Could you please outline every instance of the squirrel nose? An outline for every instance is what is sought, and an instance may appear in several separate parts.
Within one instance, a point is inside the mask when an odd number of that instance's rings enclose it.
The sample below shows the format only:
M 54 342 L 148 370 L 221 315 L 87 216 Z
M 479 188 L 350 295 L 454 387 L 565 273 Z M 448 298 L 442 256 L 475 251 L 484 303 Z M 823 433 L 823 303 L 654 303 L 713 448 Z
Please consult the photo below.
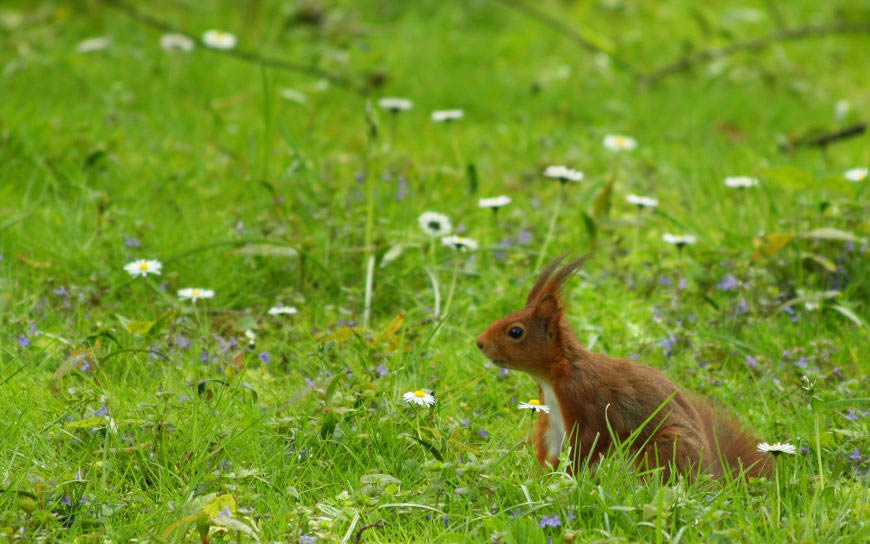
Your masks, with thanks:
M 481 339 L 481 337 L 478 337 L 475 342 L 477 347 L 482 351 L 484 346 L 483 342 Z

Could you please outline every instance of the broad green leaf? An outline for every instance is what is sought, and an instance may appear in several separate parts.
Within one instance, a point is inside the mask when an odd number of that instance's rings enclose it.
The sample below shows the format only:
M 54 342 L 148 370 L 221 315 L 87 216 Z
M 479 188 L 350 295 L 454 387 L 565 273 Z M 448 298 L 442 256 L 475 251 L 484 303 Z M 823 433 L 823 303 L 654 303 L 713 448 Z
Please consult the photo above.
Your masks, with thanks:
M 208 515 L 210 519 L 214 520 L 222 515 L 219 512 L 229 507 L 230 514 L 236 515 L 236 502 L 232 494 L 224 494 L 214 498 L 202 507 L 202 513 Z

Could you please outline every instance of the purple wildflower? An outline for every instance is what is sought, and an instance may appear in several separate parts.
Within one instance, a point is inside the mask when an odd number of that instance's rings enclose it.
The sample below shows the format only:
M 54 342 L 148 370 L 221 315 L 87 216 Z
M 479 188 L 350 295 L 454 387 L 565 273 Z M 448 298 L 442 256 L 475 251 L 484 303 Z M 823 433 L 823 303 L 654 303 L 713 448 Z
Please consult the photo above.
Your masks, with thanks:
M 750 355 L 746 355 L 745 362 L 746 365 L 752 368 L 756 368 L 758 365 L 757 361 L 754 357 Z
M 305 534 L 306 535 L 301 535 L 298 540 L 298 544 L 315 544 L 318 539 L 317 536 L 313 535 Z
M 517 507 L 519 508 L 511 509 L 509 511 L 514 519 L 516 519 L 522 512 L 521 508 Z
M 233 461 L 224 459 L 219 462 L 219 467 L 225 472 L 229 472 L 232 466 L 233 466 Z
M 183 393 L 179 395 L 178 400 L 180 402 L 185 402 L 190 399 Z
M 205 349 L 203 349 L 200 357 L 200 361 L 203 362 L 207 362 L 211 359 L 208 353 Z
M 72 506 L 72 503 L 71 498 L 69 495 L 65 495 L 61 501 L 62 504 L 68 506 Z
M 263 364 L 269 364 L 271 361 L 271 355 L 267 352 L 264 351 L 259 354 L 258 357 L 261 360 Z
M 310 378 L 306 377 L 305 380 L 305 382 L 307 386 L 312 388 L 316 386 L 316 382 Z
M 108 414 L 107 406 L 104 403 L 99 410 L 95 411 L 93 415 L 96 416 L 100 417 L 107 416 Z
M 23 348 L 26 348 L 30 346 L 31 343 L 29 338 L 24 333 L 20 333 L 17 339 L 17 344 Z
M 444 515 L 442 519 L 444 524 L 444 527 L 447 528 L 449 527 L 449 517 L 445 515 Z
M 856 411 L 852 408 L 850 408 L 845 416 L 848 420 L 852 421 L 856 421 L 861 418 L 860 417 Z
M 561 526 L 561 521 L 558 514 L 555 514 L 551 517 L 544 516 L 539 522 L 539 527 L 544 528 L 548 527 L 557 528 Z
M 860 452 L 858 448 L 856 447 L 852 453 L 847 457 L 850 459 L 856 461 L 861 461 L 862 457 Z
M 688 288 L 688 282 L 685 278 L 681 278 L 678 282 L 677 286 L 679 290 L 684 290 Z
M 178 335 L 175 339 L 175 344 L 181 348 L 186 348 L 191 346 L 192 342 L 182 335 Z
M 226 517 L 231 518 L 233 517 L 229 507 L 228 505 L 223 508 L 223 509 L 219 510 L 218 514 L 222 517 Z
M 499 377 L 502 378 L 506 377 L 510 372 L 510 369 L 506 368 L 500 368 L 499 373 Z
M 739 284 L 738 280 L 733 276 L 733 275 L 729 274 L 722 278 L 722 279 L 717 286 L 720 290 L 727 291 L 737 288 Z
M 677 342 L 676 336 L 671 335 L 660 341 L 658 344 L 663 350 L 666 356 L 669 357 L 673 354 L 673 348 Z
M 741 297 L 738 304 L 737 313 L 738 315 L 742 315 L 748 312 L 748 307 L 747 302 L 745 297 Z
M 51 292 L 60 297 L 66 297 L 70 294 L 69 293 L 65 287 L 65 286 L 61 285 L 61 286 Z
M 87 359 L 85 359 L 82 364 L 80 368 L 80 371 L 84 373 L 89 371 L 93 368 L 92 367 L 90 363 Z
M 397 186 L 396 199 L 397 201 L 401 201 L 408 197 L 408 185 L 407 181 L 401 174 L 398 178 Z
M 470 419 L 468 418 L 463 418 L 459 420 L 462 425 L 464 426 L 468 426 L 470 423 Z
M 484 429 L 481 428 L 479 431 L 479 435 L 484 439 L 488 439 L 489 437 L 489 436 L 488 432 Z
M 388 369 L 385 365 L 381 364 L 375 369 L 375 373 L 380 376 L 382 377 L 386 377 L 389 373 Z
M 339 320 L 336 322 L 336 326 L 341 327 L 354 327 L 356 326 L 356 322 L 352 320 Z
M 127 247 L 134 248 L 141 248 L 141 243 L 138 238 L 124 235 L 124 243 Z
M 789 306 L 784 306 L 783 311 L 791 317 L 792 322 L 797 322 L 799 318 L 798 317 L 795 311 Z
M 666 287 L 670 287 L 673 283 L 671 278 L 668 276 L 663 276 L 659 278 L 659 285 Z
M 806 369 L 809 366 L 806 357 L 801 356 L 795 363 L 795 365 L 802 369 Z
M 519 244 L 524 244 L 528 243 L 532 240 L 532 236 L 530 232 L 526 229 L 522 229 L 516 236 L 516 242 Z

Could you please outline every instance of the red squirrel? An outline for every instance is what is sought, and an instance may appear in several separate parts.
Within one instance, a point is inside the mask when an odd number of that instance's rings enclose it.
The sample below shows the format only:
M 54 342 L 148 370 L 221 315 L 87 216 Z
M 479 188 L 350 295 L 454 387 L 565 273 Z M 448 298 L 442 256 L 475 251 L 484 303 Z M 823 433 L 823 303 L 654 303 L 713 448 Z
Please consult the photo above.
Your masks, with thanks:
M 570 440 L 572 448 L 572 469 L 585 458 L 597 463 L 613 445 L 613 435 L 625 444 L 633 432 L 643 427 L 632 443 L 627 444 L 639 471 L 660 470 L 667 481 L 673 470 L 691 477 L 703 471 L 717 478 L 726 474 L 753 476 L 770 475 L 771 468 L 757 448 L 758 441 L 729 416 L 714 408 L 702 399 L 683 391 L 658 370 L 626 359 L 619 359 L 586 350 L 576 338 L 565 315 L 565 301 L 560 289 L 583 263 L 585 258 L 560 266 L 564 258 L 559 258 L 543 270 L 528 295 L 525 307 L 493 323 L 475 341 L 482 353 L 499 366 L 528 373 L 538 382 L 540 403 L 549 406 L 550 414 L 540 413 L 534 436 L 536 455 L 542 466 L 549 462 L 555 469 L 564 443 Z

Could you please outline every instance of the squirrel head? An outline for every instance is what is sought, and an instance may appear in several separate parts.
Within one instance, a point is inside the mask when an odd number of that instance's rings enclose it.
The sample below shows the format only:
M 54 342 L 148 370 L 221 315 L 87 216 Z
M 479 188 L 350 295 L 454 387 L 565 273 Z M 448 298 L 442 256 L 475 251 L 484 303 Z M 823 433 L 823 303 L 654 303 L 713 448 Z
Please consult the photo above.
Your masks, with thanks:
M 565 316 L 565 305 L 562 298 L 561 290 L 564 284 L 585 261 L 586 256 L 560 267 L 565 257 L 560 257 L 543 270 L 528 295 L 525 307 L 500 319 L 489 326 L 476 340 L 476 344 L 483 353 L 496 364 L 503 367 L 523 371 L 542 378 L 549 378 L 549 366 L 563 359 L 567 345 L 574 337 Z

